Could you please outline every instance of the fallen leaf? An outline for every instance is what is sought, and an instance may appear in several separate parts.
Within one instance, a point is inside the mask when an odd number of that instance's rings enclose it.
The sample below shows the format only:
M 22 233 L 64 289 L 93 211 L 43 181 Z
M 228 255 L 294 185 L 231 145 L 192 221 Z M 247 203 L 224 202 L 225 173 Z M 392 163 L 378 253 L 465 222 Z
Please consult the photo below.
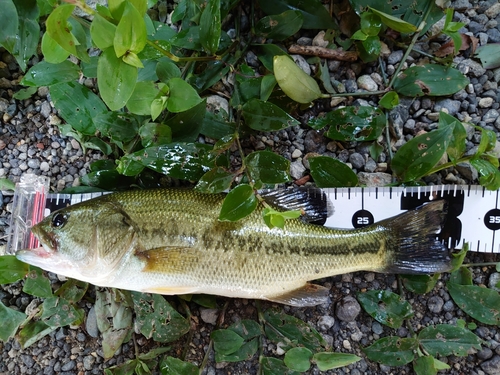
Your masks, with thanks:
M 461 47 L 460 45 L 459 51 L 463 51 L 467 50 L 471 47 L 471 54 L 475 53 L 478 43 L 478 38 L 468 35 L 464 34 L 460 34 L 462 42 Z M 449 55 L 454 54 L 454 43 L 453 39 L 451 39 L 441 46 L 434 54 L 438 57 L 444 57 Z

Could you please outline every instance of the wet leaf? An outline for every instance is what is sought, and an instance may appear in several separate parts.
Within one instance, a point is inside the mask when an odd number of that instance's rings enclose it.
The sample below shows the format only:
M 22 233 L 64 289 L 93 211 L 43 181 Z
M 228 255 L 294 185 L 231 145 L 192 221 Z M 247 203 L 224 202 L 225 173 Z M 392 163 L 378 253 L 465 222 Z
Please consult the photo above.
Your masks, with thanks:
M 205 173 L 202 177 L 198 182 L 194 189 L 201 192 L 206 193 L 220 193 L 229 189 L 235 177 L 234 173 L 231 173 L 220 167 L 216 167 Z
M 457 306 L 473 318 L 483 323 L 487 324 L 496 325 L 500 324 L 500 297 L 497 291 L 486 288 L 480 287 L 476 285 L 459 285 L 448 281 L 447 286 L 449 292 Z
M 43 271 L 39 268 L 34 266 L 30 266 L 29 269 L 26 280 L 23 287 L 23 292 L 39 297 L 43 298 L 47 298 L 53 296 L 50 280 L 44 275 Z
M 336 28 L 336 25 L 328 12 L 321 2 L 317 0 L 299 1 L 301 0 L 274 0 L 276 1 L 259 0 L 259 6 L 267 15 L 276 15 L 284 12 L 288 10 L 297 10 L 301 12 L 303 17 L 303 23 L 302 28 L 307 29 L 325 29 Z
M 56 7 L 50 14 L 46 21 L 46 26 L 47 32 L 52 39 L 57 42 L 60 46 L 73 55 L 77 56 L 78 55 L 76 47 L 79 43 L 75 36 L 71 32 L 71 28 L 68 27 L 68 19 L 71 15 L 76 5 L 68 4 L 64 4 Z
M 387 26 L 398 32 L 403 33 L 414 33 L 418 28 L 414 25 L 402 20 L 399 18 L 383 12 L 377 10 L 373 8 L 370 8 L 371 11 L 380 17 L 381 21 Z
M 106 112 L 97 115 L 92 119 L 96 128 L 101 134 L 102 136 L 111 138 L 113 142 L 117 143 L 130 141 L 137 136 L 139 125 L 137 118 L 130 114 L 122 112 Z
M 44 323 L 40 321 L 30 321 L 23 327 L 19 333 L 19 342 L 23 348 L 27 348 L 45 336 L 57 329 L 57 327 L 52 328 L 48 326 Z
M 79 77 L 80 73 L 80 69 L 78 65 L 74 64 L 70 60 L 66 60 L 58 64 L 49 63 L 45 61 L 41 61 L 30 68 L 20 83 L 21 84 L 27 86 L 50 86 L 59 83 L 76 81 Z
M 71 125 L 77 131 L 85 135 L 94 135 L 96 128 L 92 119 L 99 114 L 106 112 L 107 108 L 99 97 L 86 87 L 75 82 L 66 82 L 51 86 L 50 91 L 54 105 L 63 119 Z
M 351 354 L 340 353 L 326 352 L 321 352 L 314 354 L 312 361 L 315 363 L 320 371 L 326 371 L 332 369 L 344 367 L 361 360 L 361 358 L 355 355 Z
M 134 183 L 133 179 L 127 176 L 124 176 L 115 169 L 111 170 L 101 170 L 93 172 L 87 173 L 85 176 L 81 177 L 81 183 L 88 186 L 94 187 L 98 187 L 105 190 L 111 191 L 113 190 L 130 188 L 130 186 Z
M 380 99 L 379 104 L 382 107 L 389 110 L 395 108 L 399 103 L 399 98 L 398 94 L 394 91 L 389 91 L 391 92 L 388 92 Z
M 319 86 L 315 80 L 299 68 L 291 58 L 284 55 L 274 56 L 273 63 L 273 69 L 277 83 L 286 95 L 296 102 L 307 104 L 322 96 Z
M 116 57 L 115 50 L 111 47 L 103 51 L 98 61 L 97 74 L 97 80 L 101 97 L 109 108 L 114 111 L 122 108 L 126 104 L 133 92 L 136 84 L 138 72 L 137 68 L 126 63 L 121 59 Z
M 310 361 L 313 355 L 312 351 L 306 348 L 302 347 L 296 347 L 289 350 L 285 353 L 284 362 L 287 367 L 295 371 L 303 372 L 309 370 L 311 365 Z
M 221 14 L 220 10 L 221 4 L 221 0 L 208 0 L 207 4 L 200 17 L 200 42 L 204 49 L 213 55 L 218 51 L 221 34 Z
M 255 182 L 261 181 L 266 184 L 274 184 L 287 182 L 291 180 L 289 173 L 290 167 L 290 162 L 285 158 L 270 151 L 256 151 L 246 156 L 245 161 L 246 166 L 251 179 Z
M 161 361 L 160 366 L 160 371 L 162 375 L 198 375 L 200 370 L 194 364 L 180 360 L 180 359 L 168 356 Z
M 276 105 L 274 104 L 257 99 L 251 99 L 242 106 L 242 114 L 246 124 L 251 128 L 255 130 L 268 132 L 269 131 L 277 131 L 291 126 L 295 126 L 301 123 L 295 119 Z
M 168 99 L 166 105 L 168 110 L 175 113 L 180 112 L 186 111 L 194 107 L 203 101 L 195 89 L 185 81 L 180 78 L 173 77 L 168 82 L 168 86 L 170 90 Z
M 478 171 L 479 175 L 479 180 L 480 184 L 490 190 L 494 191 L 500 188 L 500 171 L 498 170 L 498 166 L 493 165 L 492 163 L 487 160 L 482 159 L 478 158 L 473 158 L 475 159 L 470 160 L 471 165 Z
M 16 33 L 16 42 L 12 53 L 18 63 L 24 72 L 26 69 L 26 65 L 30 58 L 36 53 L 40 36 L 40 27 L 38 21 L 39 13 L 39 9 L 35 0 L 26 0 L 22 1 L 14 1 L 17 10 L 18 20 L 18 29 Z M 12 22 L 9 19 L 7 23 Z
M 496 147 L 497 139 L 495 132 L 483 128 L 479 128 L 481 132 L 481 137 L 479 146 L 476 152 L 476 156 L 481 156 L 485 153 L 492 150 Z
M 225 198 L 219 216 L 219 221 L 230 221 L 232 222 L 237 221 L 251 214 L 257 206 L 258 202 L 252 187 L 246 184 L 240 184 L 229 192 Z
M 447 149 L 453 135 L 453 128 L 449 127 L 442 127 L 428 133 L 417 136 L 406 143 L 401 147 L 395 155 L 392 161 L 391 167 L 394 173 L 403 181 L 415 181 L 426 175 L 439 161 Z
M 283 361 L 279 359 L 271 357 L 263 357 L 259 360 L 262 367 L 263 375 L 300 375 L 300 373 L 292 370 L 286 367 Z
M 466 143 L 467 133 L 462 123 L 458 120 L 452 116 L 442 111 L 441 111 L 439 115 L 439 127 L 451 127 L 453 130 L 452 136 L 449 143 L 446 151 L 451 161 L 455 162 L 462 157 L 465 151 L 466 147 Z
M 227 118 L 224 117 L 222 113 L 215 113 L 207 111 L 203 119 L 201 128 L 200 133 L 211 138 L 216 139 L 220 139 L 235 132 L 236 125 L 234 122 L 230 122 Z
M 331 126 L 325 134 L 329 138 L 342 141 L 366 141 L 378 139 L 386 125 L 386 118 L 383 112 L 379 109 L 367 106 L 358 107 L 350 106 L 328 112 L 325 117 L 318 119 L 314 119 L 310 121 L 312 127 L 316 129 L 324 124 L 330 124 Z
M 432 276 L 426 275 L 401 275 L 403 283 L 406 289 L 414 293 L 425 294 L 432 290 L 435 286 L 439 278 L 440 274 L 437 273 Z
M 400 74 L 395 81 L 394 88 L 399 94 L 412 97 L 427 96 L 441 96 L 454 94 L 465 87 L 470 82 L 461 72 L 454 68 L 444 66 L 435 64 L 428 64 L 420 66 L 414 66 L 407 69 Z
M 414 314 L 410 304 L 395 293 L 385 290 L 371 290 L 366 292 L 357 294 L 358 300 L 367 313 L 379 322 L 392 328 L 399 328 L 404 320 L 412 317 Z
M 468 329 L 448 324 L 438 324 L 438 325 L 426 327 L 418 333 L 418 339 L 420 343 L 426 351 L 426 352 L 435 357 L 445 357 L 450 355 L 461 356 L 466 356 L 468 351 L 475 349 L 480 350 L 481 346 L 482 340 Z
M 283 347 L 285 351 L 297 345 L 301 345 L 313 351 L 317 351 L 321 347 L 326 348 L 328 345 L 321 335 L 307 323 L 290 315 L 285 314 L 285 313 L 272 310 L 266 310 L 263 317 L 266 323 L 265 327 L 265 331 L 267 338 L 276 344 L 284 341 L 283 336 L 287 338 L 295 344 L 291 345 L 287 344 Z
M 147 37 L 146 27 L 143 16 L 141 14 L 130 2 L 125 2 L 122 15 L 114 33 L 113 46 L 116 54 L 115 57 L 119 58 L 131 52 L 136 54 L 142 51 L 146 43 Z
M 477 48 L 476 54 L 480 59 L 482 64 L 485 69 L 494 69 L 500 66 L 500 43 L 490 43 Z
M 29 268 L 28 264 L 24 263 L 20 261 L 13 255 L 5 255 L 0 257 L 0 284 L 8 284 L 13 283 L 25 277 L 28 273 Z
M 255 26 L 255 30 L 256 34 L 274 40 L 281 41 L 295 34 L 301 29 L 303 22 L 303 16 L 301 12 L 297 10 L 288 10 L 280 14 L 263 17 Z
M 369 36 L 376 36 L 378 35 L 382 25 L 380 17 L 374 12 L 363 12 L 360 16 L 360 25 L 361 31 L 366 37 L 360 40 L 365 40 Z
M 350 187 L 355 186 L 359 183 L 357 177 L 353 170 L 339 160 L 326 156 L 318 156 L 309 158 L 311 174 L 317 186 L 322 188 L 331 187 Z
M 414 352 L 418 346 L 418 340 L 411 338 L 402 338 L 394 336 L 390 336 L 378 340 L 370 346 L 362 349 L 370 360 L 390 366 L 402 366 L 410 362 L 414 359 Z
M 136 292 L 131 292 L 134 303 L 134 307 L 136 315 L 136 325 L 142 334 L 148 338 L 152 338 L 156 341 L 161 342 L 170 342 L 174 341 L 189 331 L 190 327 L 189 322 L 172 307 L 165 299 L 162 295 L 154 294 L 148 294 Z
M 6 306 L 0 301 L 0 316 L 2 323 L 0 326 L 0 338 L 3 342 L 7 342 L 9 338 L 15 335 L 21 323 L 23 323 L 27 317 L 24 313 L 14 310 Z
M 141 138 L 141 143 L 143 147 L 159 146 L 160 145 L 168 144 L 172 142 L 172 132 L 169 126 L 163 124 L 153 123 L 146 123 L 139 128 L 139 133 L 138 133 Z
M 0 0 L 0 9 L 2 9 L 2 12 L 0 12 L 0 24 L 3 25 L 0 29 L 0 44 L 3 45 L 11 54 L 14 50 L 14 47 L 16 43 L 16 36 L 18 31 L 19 19 L 16 8 L 12 0 Z

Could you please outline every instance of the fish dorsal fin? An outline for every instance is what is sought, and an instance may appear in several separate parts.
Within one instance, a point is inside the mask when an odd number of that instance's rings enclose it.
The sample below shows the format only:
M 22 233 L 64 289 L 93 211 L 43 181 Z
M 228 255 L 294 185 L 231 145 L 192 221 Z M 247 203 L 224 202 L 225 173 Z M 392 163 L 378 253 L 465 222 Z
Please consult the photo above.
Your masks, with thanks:
M 199 252 L 196 248 L 188 247 L 165 246 L 156 248 L 136 251 L 134 255 L 146 261 L 146 265 L 142 271 L 147 272 L 177 273 L 185 271 L 187 269 L 192 269 L 194 263 L 198 263 L 199 256 Z
M 317 305 L 327 303 L 329 302 L 329 295 L 330 289 L 316 284 L 306 283 L 305 285 L 297 289 L 292 290 L 284 294 L 270 297 L 266 295 L 266 299 L 271 301 L 293 306 L 298 307 L 316 306 Z
M 300 219 L 306 222 L 323 225 L 326 221 L 334 212 L 333 206 L 331 202 L 323 191 L 317 188 L 302 187 L 302 188 L 279 189 L 271 190 L 263 190 L 259 192 L 266 202 L 278 209 L 285 210 L 301 210 L 303 214 Z

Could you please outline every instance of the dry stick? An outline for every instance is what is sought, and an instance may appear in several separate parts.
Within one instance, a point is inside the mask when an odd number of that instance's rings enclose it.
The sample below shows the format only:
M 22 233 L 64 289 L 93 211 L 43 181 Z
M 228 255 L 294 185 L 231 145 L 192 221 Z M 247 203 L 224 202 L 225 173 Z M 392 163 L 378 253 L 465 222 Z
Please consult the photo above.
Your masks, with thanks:
M 357 52 L 351 51 L 347 51 L 337 50 L 316 46 L 303 46 L 294 44 L 289 47 L 288 50 L 291 53 L 312 56 L 317 56 L 321 58 L 352 62 L 357 60 L 358 56 Z

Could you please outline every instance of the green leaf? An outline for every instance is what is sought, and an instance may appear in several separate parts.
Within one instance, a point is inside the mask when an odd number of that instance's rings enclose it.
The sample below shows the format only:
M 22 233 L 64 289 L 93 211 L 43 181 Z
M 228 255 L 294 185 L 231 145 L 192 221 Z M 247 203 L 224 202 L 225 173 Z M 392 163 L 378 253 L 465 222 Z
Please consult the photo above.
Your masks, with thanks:
M 0 9 L 2 9 L 2 12 L 0 12 L 0 24 L 3 25 L 0 29 L 0 44 L 4 46 L 10 53 L 14 53 L 14 47 L 16 43 L 16 37 L 18 32 L 19 20 L 18 14 L 15 6 L 12 0 L 0 0 Z
M 28 264 L 24 263 L 20 261 L 13 255 L 5 255 L 0 257 L 0 284 L 8 284 L 13 283 L 25 277 L 28 273 L 29 268 Z
M 376 36 L 378 35 L 382 25 L 380 17 L 372 12 L 363 12 L 360 16 L 360 22 L 361 32 L 367 36 Z M 365 40 L 365 38 L 361 40 Z
M 36 53 L 38 45 L 40 33 L 40 27 L 38 22 L 39 12 L 36 0 L 26 0 L 22 1 L 15 1 L 14 3 L 17 9 L 18 19 L 18 29 L 16 35 L 16 42 L 14 47 L 13 54 L 22 70 L 25 71 L 28 60 Z
M 194 107 L 203 101 L 195 89 L 185 81 L 180 78 L 173 77 L 168 81 L 168 85 L 170 90 L 168 99 L 166 104 L 168 110 L 175 113 L 180 112 L 186 111 Z
M 23 292 L 39 297 L 43 298 L 47 298 L 53 296 L 50 280 L 44 275 L 43 271 L 39 268 L 34 266 L 30 266 L 30 269 L 23 287 Z
M 174 178 L 189 180 L 199 180 L 206 170 L 213 168 L 213 162 L 208 155 L 208 151 L 210 148 L 204 145 L 191 143 L 177 143 L 172 144 L 149 147 L 123 157 L 119 160 L 117 170 L 121 173 L 128 176 L 135 176 L 145 167 Z
M 274 15 L 282 13 L 288 10 L 297 10 L 301 12 L 303 17 L 303 23 L 302 28 L 307 29 L 335 29 L 337 27 L 331 16 L 323 5 L 320 0 L 310 0 L 306 1 L 296 0 L 280 0 L 272 1 L 260 0 L 259 3 L 260 8 L 268 15 Z
M 268 227 L 272 229 L 272 228 L 277 227 L 283 229 L 285 225 L 285 220 L 295 219 L 301 216 L 301 211 L 297 210 L 281 212 L 274 209 L 270 207 L 265 207 L 262 213 L 264 220 Z
M 247 184 L 240 184 L 228 193 L 223 202 L 219 216 L 219 221 L 230 221 L 232 222 L 237 221 L 251 214 L 256 209 L 258 202 L 252 187 Z
M 324 352 L 319 352 L 314 355 L 312 360 L 317 366 L 320 371 L 326 371 L 332 369 L 344 367 L 361 360 L 361 358 L 355 355 L 351 354 L 340 353 Z
M 411 338 L 402 338 L 395 336 L 390 336 L 378 340 L 369 347 L 362 349 L 370 360 L 390 366 L 402 366 L 410 362 L 414 359 L 414 352 L 418 346 L 418 340 Z
M 205 193 L 220 193 L 230 188 L 230 187 L 236 175 L 227 171 L 223 168 L 219 167 L 216 167 L 204 174 L 195 187 L 195 190 Z
M 44 57 L 44 61 L 54 64 L 58 64 L 66 60 L 71 54 L 58 44 L 54 39 L 50 37 L 48 33 L 44 33 L 42 37 L 41 47 L 42 53 Z
M 473 349 L 480 350 L 482 341 L 479 337 L 467 329 L 452 325 L 446 324 L 438 324 L 438 325 L 426 327 L 418 333 L 418 339 L 420 343 L 426 351 L 426 352 L 435 357 L 445 357 L 450 355 L 461 356 L 466 356 L 468 352 Z
M 284 351 L 297 346 L 297 344 L 305 347 L 312 351 L 318 351 L 321 347 L 325 348 L 328 346 L 325 340 L 317 331 L 304 321 L 279 311 L 268 310 L 265 311 L 263 316 L 266 323 L 265 328 L 265 332 L 268 339 L 275 343 L 284 343 L 283 336 L 290 340 L 283 347 Z
M 116 25 L 113 24 L 97 13 L 95 15 L 90 27 L 90 31 L 92 40 L 99 49 L 104 50 L 112 46 L 114 41 L 117 29 Z
M 426 175 L 439 161 L 447 149 L 453 135 L 453 128 L 449 127 L 442 127 L 428 133 L 417 136 L 406 143 L 397 151 L 392 161 L 391 167 L 394 173 L 403 181 L 415 181 Z
M 218 352 L 215 353 L 215 358 L 216 362 L 238 362 L 246 360 L 250 360 L 255 354 L 257 351 L 259 346 L 259 342 L 258 338 L 254 338 L 254 339 L 244 343 L 238 350 L 233 353 L 229 354 L 222 354 Z
M 328 112 L 323 118 L 310 120 L 310 123 L 313 128 L 323 127 L 323 124 L 333 124 L 324 135 L 332 139 L 343 141 L 364 141 L 375 140 L 380 136 L 386 125 L 386 118 L 383 112 L 379 109 L 368 106 L 364 106 L 358 107 L 350 106 Z
M 6 178 L 0 178 L 0 190 L 15 190 L 15 183 L 10 180 Z M 2 258 L 0 256 L 0 265 L 1 263 Z M 0 284 L 4 284 L 1 282 L 0 280 Z M 0 276 L 2 273 L 3 272 L 0 272 Z
M 381 44 L 379 36 L 368 36 L 361 41 L 357 41 L 355 44 L 359 55 L 362 60 L 366 63 L 375 61 L 380 55 L 381 51 Z
M 291 349 L 285 353 L 284 362 L 287 367 L 295 371 L 303 372 L 309 370 L 311 364 L 310 361 L 313 355 L 312 351 L 306 348 L 302 347 L 297 347 Z
M 208 0 L 206 6 L 201 15 L 200 22 L 200 42 L 204 49 L 213 55 L 217 52 L 219 45 L 221 34 L 221 14 L 220 10 L 221 4 L 221 0 Z
M 211 138 L 216 139 L 220 139 L 235 132 L 236 124 L 227 120 L 221 112 L 217 113 L 213 113 L 209 111 L 207 111 L 204 116 L 202 122 L 200 133 Z
M 321 188 L 332 187 L 350 187 L 355 186 L 359 183 L 357 177 L 353 170 L 339 160 L 326 156 L 317 156 L 309 159 L 310 164 L 311 174 L 317 186 Z
M 227 327 L 242 337 L 246 340 L 252 339 L 262 334 L 263 333 L 260 324 L 253 320 L 243 319 Z
M 233 353 L 240 349 L 243 344 L 245 340 L 239 335 L 231 330 L 225 329 L 223 330 L 217 330 L 212 332 L 211 337 L 213 341 L 214 345 L 214 350 L 221 354 L 228 355 Z
M 49 63 L 45 61 L 42 61 L 30 68 L 20 83 L 27 86 L 50 86 L 58 83 L 75 81 L 79 78 L 80 72 L 79 66 L 68 60 L 66 60 L 58 64 Z
M 185 111 L 176 114 L 165 122 L 172 130 L 172 136 L 174 141 L 179 142 L 188 142 L 197 140 L 203 123 L 203 119 L 206 113 L 206 101 L 204 100 L 193 107 Z
M 54 292 L 54 295 L 61 297 L 73 304 L 78 303 L 84 296 L 87 291 L 89 284 L 85 282 L 73 279 L 70 279 L 64 283 L 61 287 Z
M 135 54 L 141 52 L 145 45 L 147 40 L 147 34 L 146 27 L 143 16 L 139 12 L 131 3 L 125 2 L 123 13 L 117 26 L 113 41 L 114 50 L 117 58 L 121 57 L 131 52 Z
M 64 4 L 56 7 L 50 14 L 46 21 L 46 26 L 47 32 L 52 39 L 57 42 L 60 46 L 73 55 L 77 56 L 78 55 L 76 47 L 79 43 L 75 36 L 71 33 L 71 29 L 68 25 L 68 19 L 71 15 L 76 5 L 68 4 Z
M 19 335 L 19 342 L 24 349 L 28 347 L 50 333 L 56 330 L 58 328 L 53 328 L 48 326 L 44 323 L 40 321 L 29 321 L 21 330 L 18 335 Z
M 134 90 L 131 95 L 126 104 L 127 109 L 132 113 L 140 115 L 151 115 L 151 106 L 153 101 L 159 93 L 159 86 L 151 81 L 143 81 L 136 83 Z
M 388 109 L 392 109 L 396 107 L 399 103 L 399 98 L 398 94 L 394 91 L 390 91 L 385 94 L 384 95 L 380 100 L 378 104 L 383 108 Z
M 131 292 L 133 300 L 136 317 L 136 325 L 142 334 L 148 338 L 152 338 L 156 341 L 161 342 L 171 342 L 176 340 L 189 331 L 190 327 L 189 321 L 177 312 L 165 299 L 162 295 L 156 294 L 151 295 L 137 292 Z
M 136 137 L 139 126 L 138 119 L 134 116 L 130 114 L 122 112 L 107 112 L 96 115 L 93 120 L 96 128 L 103 136 L 111 138 L 113 142 L 117 143 L 130 141 Z
M 274 44 L 260 44 L 255 46 L 259 47 L 259 50 L 262 52 L 257 55 L 259 59 L 267 70 L 273 72 L 273 63 L 275 56 L 289 56 L 285 50 Z
M 454 94 L 465 87 L 470 82 L 461 72 L 453 68 L 435 64 L 429 64 L 420 66 L 414 66 L 407 69 L 400 74 L 395 81 L 394 88 L 399 94 L 412 97 L 427 96 L 442 96 Z
M 291 180 L 289 175 L 290 163 L 287 159 L 270 151 L 256 151 L 245 157 L 245 164 L 249 173 L 251 180 L 255 182 L 260 181 L 266 184 L 274 184 L 287 182 Z
M 168 144 L 172 142 L 172 134 L 171 130 L 169 126 L 163 124 L 151 123 L 146 123 L 139 128 L 139 135 L 141 138 L 141 143 L 143 147 L 159 146 L 160 145 Z
M 296 102 L 307 104 L 322 96 L 320 89 L 316 81 L 298 67 L 290 57 L 284 55 L 274 56 L 273 63 L 273 69 L 277 83 L 286 95 Z
M 106 107 L 99 97 L 86 87 L 75 82 L 66 82 L 53 85 L 50 89 L 51 96 L 55 107 L 59 112 L 62 118 L 76 130 L 85 135 L 94 135 L 96 128 L 92 119 L 98 115 L 107 111 Z
M 477 48 L 476 53 L 477 57 L 480 59 L 482 64 L 485 69 L 494 69 L 500 66 L 500 43 L 490 43 Z
M 13 94 L 13 98 L 17 99 L 18 100 L 23 100 L 31 98 L 37 91 L 37 87 L 26 87 L 28 88 L 18 90 Z
M 399 18 L 372 8 L 370 8 L 371 11 L 380 17 L 381 21 L 387 26 L 398 32 L 403 33 L 412 33 L 417 31 L 417 27 L 414 25 L 402 20 Z
M 96 78 L 97 76 L 97 68 L 99 56 L 93 56 L 89 58 L 90 62 L 81 62 L 81 66 L 82 70 L 84 76 L 90 78 Z
M 453 131 L 451 139 L 449 143 L 446 151 L 451 161 L 455 163 L 458 159 L 462 157 L 465 151 L 466 147 L 466 143 L 467 133 L 462 123 L 458 120 L 452 116 L 442 111 L 441 111 L 439 115 L 439 127 L 452 127 Z
M 414 364 L 414 370 L 416 374 L 417 375 L 435 375 L 437 374 L 437 370 L 435 367 L 434 362 L 434 358 L 431 356 L 426 355 L 428 356 L 422 356 L 415 359 Z
M 300 375 L 300 372 L 293 371 L 286 367 L 283 361 L 276 358 L 270 357 L 261 357 L 260 362 L 262 369 L 262 375 Z
M 450 294 L 457 306 L 473 318 L 485 324 L 498 325 L 500 324 L 500 297 L 497 291 L 473 285 L 461 285 L 450 282 L 448 282 L 447 287 Z
M 255 26 L 256 35 L 279 41 L 281 41 L 295 34 L 301 29 L 303 22 L 303 16 L 301 12 L 297 10 L 288 10 L 280 14 L 268 16 L 261 19 L 259 21 Z
M 246 124 L 251 128 L 255 130 L 267 132 L 280 130 L 291 126 L 295 126 L 301 123 L 295 119 L 275 104 L 257 99 L 251 99 L 242 106 L 242 114 Z
M 56 328 L 65 326 L 71 324 L 76 321 L 80 319 L 80 313 L 75 309 L 76 308 L 65 299 L 53 296 L 45 299 L 42 305 L 42 313 L 41 318 L 44 323 L 48 326 L 52 328 Z
M 24 322 L 27 317 L 24 313 L 17 311 L 7 307 L 0 301 L 0 316 L 2 323 L 0 326 L 0 339 L 4 342 L 8 342 L 9 338 L 15 335 L 20 325 Z
M 127 103 L 133 92 L 136 84 L 138 72 L 137 68 L 128 64 L 117 58 L 113 48 L 108 48 L 99 56 L 97 71 L 97 80 L 101 97 L 109 108 L 114 111 L 122 108 Z
M 479 175 L 479 181 L 481 185 L 492 191 L 496 190 L 500 188 L 500 172 L 497 167 L 486 160 L 477 158 L 473 158 L 475 159 L 470 160 L 471 165 L 478 171 Z
M 177 358 L 172 357 L 168 356 L 161 361 L 160 366 L 160 371 L 162 375 L 198 375 L 200 370 L 194 365 L 192 363 L 183 361 Z
M 161 58 L 158 62 L 156 66 L 156 73 L 158 77 L 162 82 L 167 83 L 172 78 L 181 78 L 181 72 L 178 66 L 173 62 L 169 59 L 165 58 Z
M 405 319 L 411 318 L 414 314 L 410 304 L 395 293 L 385 290 L 371 290 L 366 292 L 357 294 L 358 300 L 367 313 L 379 322 L 392 328 L 397 328 L 401 327 L 402 323 Z
M 440 276 L 441 275 L 437 273 L 432 276 L 426 275 L 402 275 L 402 280 L 405 288 L 414 293 L 422 294 L 426 294 L 434 288 Z
M 476 155 L 478 156 L 482 156 L 485 152 L 493 150 L 496 146 L 497 138 L 495 132 L 483 128 L 479 128 L 481 132 L 481 137 L 479 146 L 477 152 L 476 150 Z

